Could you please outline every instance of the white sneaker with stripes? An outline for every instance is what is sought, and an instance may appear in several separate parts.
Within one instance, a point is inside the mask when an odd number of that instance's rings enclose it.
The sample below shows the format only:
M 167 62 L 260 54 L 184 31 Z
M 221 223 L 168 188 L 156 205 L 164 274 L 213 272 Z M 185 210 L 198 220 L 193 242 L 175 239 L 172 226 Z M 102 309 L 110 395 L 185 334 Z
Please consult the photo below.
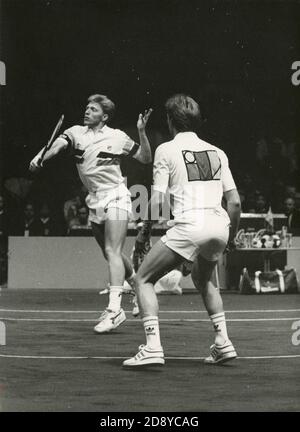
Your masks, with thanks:
M 97 333 L 105 333 L 110 331 L 116 328 L 126 320 L 126 316 L 124 310 L 122 309 L 116 312 L 109 310 L 111 309 L 106 309 L 100 316 L 98 324 L 94 327 L 94 331 Z
M 214 344 L 210 347 L 210 356 L 204 359 L 204 363 L 209 364 L 221 364 L 227 362 L 236 358 L 237 354 L 233 345 L 230 340 L 228 340 L 221 346 Z
M 123 364 L 124 367 L 138 367 L 148 365 L 163 365 L 165 364 L 164 355 L 162 347 L 161 348 L 156 350 L 152 349 L 151 349 L 146 345 L 140 345 L 139 350 L 139 351 L 135 356 L 124 361 Z

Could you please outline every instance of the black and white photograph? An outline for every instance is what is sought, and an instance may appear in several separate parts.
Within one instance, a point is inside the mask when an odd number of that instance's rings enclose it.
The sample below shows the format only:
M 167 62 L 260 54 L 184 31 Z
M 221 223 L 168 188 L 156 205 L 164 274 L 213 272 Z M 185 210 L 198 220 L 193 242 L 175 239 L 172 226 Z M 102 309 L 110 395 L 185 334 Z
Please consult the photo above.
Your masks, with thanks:
M 0 419 L 8 413 L 93 413 L 93 425 L 87 431 L 188 427 L 189 431 L 201 427 L 203 413 L 246 412 L 283 413 L 300 411 L 300 66 L 300 1 L 291 0 L 0 0 Z

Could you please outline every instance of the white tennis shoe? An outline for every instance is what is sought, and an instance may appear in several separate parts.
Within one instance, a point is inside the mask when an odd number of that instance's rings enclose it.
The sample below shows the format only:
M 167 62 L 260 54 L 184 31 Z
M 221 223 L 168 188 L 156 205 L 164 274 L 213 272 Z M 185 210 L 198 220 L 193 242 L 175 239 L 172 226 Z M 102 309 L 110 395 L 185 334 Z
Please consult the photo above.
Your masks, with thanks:
M 209 364 L 221 364 L 227 362 L 236 358 L 237 354 L 233 345 L 230 340 L 227 340 L 223 345 L 219 346 L 215 344 L 213 344 L 210 348 L 210 356 L 209 356 L 204 359 L 204 363 Z
M 106 309 L 100 316 L 98 324 L 94 327 L 94 331 L 97 333 L 104 333 L 109 332 L 114 329 L 121 325 L 126 319 L 126 316 L 124 310 L 122 309 L 116 312 L 109 309 Z
M 165 364 L 164 355 L 162 347 L 161 348 L 156 350 L 152 349 L 151 349 L 146 345 L 140 345 L 139 347 L 139 351 L 135 356 L 124 361 L 123 364 L 124 367 L 138 367 L 148 365 L 163 365 Z

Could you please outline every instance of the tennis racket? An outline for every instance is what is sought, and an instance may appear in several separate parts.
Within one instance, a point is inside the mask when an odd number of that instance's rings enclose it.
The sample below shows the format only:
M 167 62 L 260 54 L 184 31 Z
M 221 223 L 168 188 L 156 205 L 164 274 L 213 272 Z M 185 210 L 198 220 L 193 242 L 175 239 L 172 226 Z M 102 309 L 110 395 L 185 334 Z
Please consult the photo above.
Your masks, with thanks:
M 52 134 L 47 144 L 44 148 L 40 158 L 38 162 L 38 165 L 41 166 L 44 159 L 46 153 L 52 146 L 52 145 L 56 138 L 63 123 L 64 119 L 64 114 L 62 114 L 52 133 Z

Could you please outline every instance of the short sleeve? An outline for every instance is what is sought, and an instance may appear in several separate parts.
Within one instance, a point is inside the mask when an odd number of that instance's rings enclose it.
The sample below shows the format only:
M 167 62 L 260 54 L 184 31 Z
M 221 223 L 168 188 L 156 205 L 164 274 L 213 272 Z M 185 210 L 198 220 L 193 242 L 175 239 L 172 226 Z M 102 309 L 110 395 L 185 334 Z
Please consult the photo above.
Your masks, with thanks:
M 67 141 L 68 144 L 68 148 L 73 148 L 75 144 L 75 133 L 76 127 L 74 126 L 64 131 L 63 134 L 59 135 L 59 137 L 57 138 L 61 138 Z
M 223 192 L 230 191 L 228 190 L 236 189 L 236 187 L 230 168 L 229 169 L 228 159 L 225 153 L 221 151 L 220 155 L 221 163 L 221 177 L 223 189 Z
M 122 143 L 123 141 L 122 148 L 122 155 L 125 156 L 134 156 L 140 146 L 126 134 L 122 132 Z
M 169 177 L 170 173 L 168 161 L 166 156 L 163 151 L 161 147 L 158 147 L 155 153 L 154 159 L 153 172 L 153 182 L 154 184 L 153 189 L 159 192 L 165 193 L 168 187 L 169 183 Z

